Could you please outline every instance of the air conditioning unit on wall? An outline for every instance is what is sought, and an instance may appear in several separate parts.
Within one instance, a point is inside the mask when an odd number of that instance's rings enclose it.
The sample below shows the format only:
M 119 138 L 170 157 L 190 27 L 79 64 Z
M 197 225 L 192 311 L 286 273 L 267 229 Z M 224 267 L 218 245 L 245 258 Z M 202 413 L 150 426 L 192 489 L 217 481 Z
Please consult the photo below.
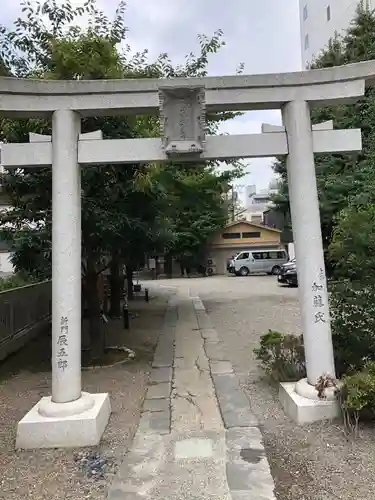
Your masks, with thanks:
M 207 261 L 207 265 L 206 269 L 207 275 L 211 276 L 215 274 L 216 274 L 216 263 L 214 259 L 212 258 L 208 258 Z

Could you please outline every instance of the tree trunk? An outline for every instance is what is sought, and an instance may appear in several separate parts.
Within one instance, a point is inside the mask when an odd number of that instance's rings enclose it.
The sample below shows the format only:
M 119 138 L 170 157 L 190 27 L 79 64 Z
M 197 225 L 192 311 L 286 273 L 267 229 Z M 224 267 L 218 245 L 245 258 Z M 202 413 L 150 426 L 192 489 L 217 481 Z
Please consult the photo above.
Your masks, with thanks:
M 134 299 L 133 279 L 133 270 L 132 266 L 128 265 L 126 265 L 126 272 L 127 286 L 128 300 L 130 300 Z
M 173 270 L 173 259 L 171 254 L 167 254 L 165 257 L 165 270 L 164 270 L 166 274 L 168 279 L 170 279 L 172 278 Z
M 100 357 L 104 354 L 105 342 L 104 332 L 102 327 L 101 312 L 101 307 L 98 286 L 98 275 L 94 266 L 88 263 L 88 267 L 86 277 L 86 293 L 89 316 L 89 327 L 90 339 L 91 355 L 94 360 Z
M 114 318 L 118 318 L 121 317 L 121 291 L 122 287 L 121 285 L 120 268 L 120 264 L 119 257 L 117 251 L 112 254 L 112 258 L 110 266 L 110 308 L 109 315 Z

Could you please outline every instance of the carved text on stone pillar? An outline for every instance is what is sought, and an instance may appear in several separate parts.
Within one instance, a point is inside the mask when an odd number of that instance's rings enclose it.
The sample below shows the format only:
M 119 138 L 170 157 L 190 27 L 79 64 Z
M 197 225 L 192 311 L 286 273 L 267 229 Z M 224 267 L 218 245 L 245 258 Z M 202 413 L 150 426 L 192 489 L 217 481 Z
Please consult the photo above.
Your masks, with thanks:
M 68 362 L 66 358 L 68 357 L 68 334 L 69 330 L 68 317 L 61 317 L 60 324 L 60 334 L 57 341 L 58 348 L 57 351 L 57 364 L 59 369 L 63 371 L 68 367 Z
M 323 269 L 320 269 L 317 281 L 314 281 L 312 285 L 312 290 L 315 294 L 313 297 L 314 319 L 314 323 L 325 323 L 326 321 L 325 314 L 324 310 L 321 310 L 325 307 L 324 298 L 324 281 L 325 275 Z

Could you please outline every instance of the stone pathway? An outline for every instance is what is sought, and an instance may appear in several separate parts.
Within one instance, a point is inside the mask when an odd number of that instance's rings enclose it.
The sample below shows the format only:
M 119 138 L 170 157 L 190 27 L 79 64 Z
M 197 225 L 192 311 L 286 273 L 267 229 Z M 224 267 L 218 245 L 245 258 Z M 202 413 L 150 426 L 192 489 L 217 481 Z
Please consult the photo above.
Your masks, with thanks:
M 189 289 L 178 291 L 170 300 L 163 327 L 155 353 L 149 385 L 139 426 L 131 449 L 125 458 L 108 494 L 108 500 L 184 500 L 274 500 L 274 486 L 256 419 L 250 410 L 249 401 L 241 389 L 231 364 L 225 357 L 222 345 L 200 299 L 189 295 Z

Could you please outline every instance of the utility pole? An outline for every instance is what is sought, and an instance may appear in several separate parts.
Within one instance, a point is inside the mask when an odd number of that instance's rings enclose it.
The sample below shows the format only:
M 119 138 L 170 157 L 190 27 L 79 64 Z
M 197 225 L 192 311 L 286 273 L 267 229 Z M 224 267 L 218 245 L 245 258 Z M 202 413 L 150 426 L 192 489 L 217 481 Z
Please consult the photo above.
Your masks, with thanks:
M 235 220 L 235 194 L 234 187 L 232 184 L 232 197 L 231 210 L 232 216 L 231 214 L 232 222 L 236 221 Z

